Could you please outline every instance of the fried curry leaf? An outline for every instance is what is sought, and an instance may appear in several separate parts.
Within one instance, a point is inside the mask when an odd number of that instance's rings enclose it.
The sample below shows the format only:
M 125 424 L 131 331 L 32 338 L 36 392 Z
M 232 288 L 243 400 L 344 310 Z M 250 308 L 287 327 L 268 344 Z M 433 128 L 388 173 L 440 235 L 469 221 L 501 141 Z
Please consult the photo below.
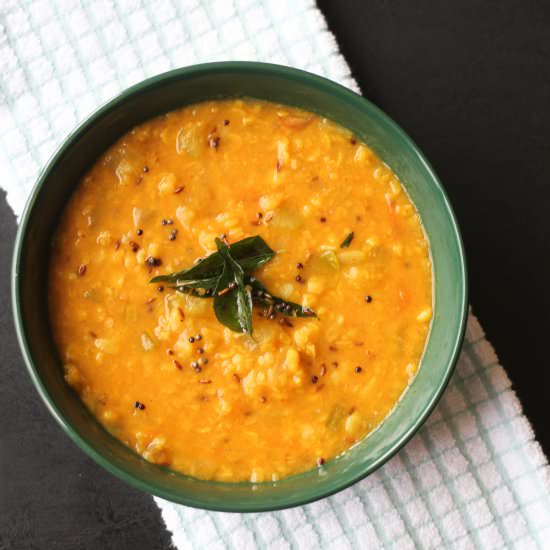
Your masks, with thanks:
M 271 260 L 275 255 L 275 253 L 260 236 L 253 236 L 241 240 L 229 246 L 229 251 L 232 258 L 237 261 L 242 268 L 244 272 L 251 272 Z
M 278 297 L 269 292 L 265 286 L 254 277 L 245 277 L 246 284 L 250 286 L 252 291 L 252 297 L 254 304 L 260 305 L 273 312 L 292 317 L 317 317 L 314 311 L 301 305 Z
M 164 282 L 196 288 L 205 288 L 209 285 L 214 288 L 216 280 L 221 276 L 225 261 L 219 251 L 208 256 L 192 267 L 181 271 L 166 275 L 157 276 L 149 282 L 153 283 Z M 251 272 L 271 260 L 275 253 L 260 236 L 252 236 L 228 246 L 231 257 L 237 262 L 244 272 Z
M 223 269 L 216 286 L 214 294 L 214 311 L 218 320 L 233 331 L 252 334 L 252 299 L 250 286 L 245 286 L 244 277 L 244 271 L 240 264 L 232 257 L 229 246 L 216 237 L 218 252 L 224 261 Z
M 269 261 L 276 254 L 261 237 L 255 236 L 244 239 L 230 246 L 216 237 L 217 251 L 190 268 L 176 273 L 151 278 L 151 283 L 166 282 L 172 284 L 167 287 L 198 298 L 213 298 L 215 315 L 221 323 L 236 332 L 252 334 L 252 310 L 254 305 L 263 307 L 270 314 L 280 314 L 293 317 L 317 317 L 314 311 L 299 304 L 282 299 L 270 293 L 263 284 L 249 273 Z
M 177 279 L 176 286 L 178 288 L 183 287 L 189 289 L 201 289 L 210 290 L 214 289 L 216 285 L 220 275 L 218 275 L 211 277 L 206 277 L 202 279 L 181 280 Z M 150 282 L 157 282 L 155 279 Z
M 340 245 L 340 248 L 345 248 L 349 247 L 354 237 L 354 232 L 352 232 L 347 235 L 347 236 L 342 242 Z

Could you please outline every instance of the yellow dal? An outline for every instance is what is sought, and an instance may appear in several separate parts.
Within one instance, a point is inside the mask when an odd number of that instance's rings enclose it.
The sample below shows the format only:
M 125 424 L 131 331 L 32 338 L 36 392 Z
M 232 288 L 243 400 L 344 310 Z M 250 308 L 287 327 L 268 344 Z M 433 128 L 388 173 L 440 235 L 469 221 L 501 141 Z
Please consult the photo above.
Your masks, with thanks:
M 228 481 L 273 480 L 312 468 L 340 454 L 377 427 L 395 405 L 419 366 L 430 325 L 432 300 L 431 264 L 428 244 L 415 208 L 391 170 L 346 130 L 325 119 L 297 109 L 256 101 L 229 100 L 203 103 L 172 112 L 136 127 L 108 150 L 83 179 L 66 208 L 53 247 L 49 280 L 51 321 L 68 382 L 106 429 L 148 460 L 200 478 Z M 275 258 L 255 273 L 272 293 L 314 309 L 320 319 L 289 319 L 292 326 L 263 317 L 263 310 L 254 308 L 252 337 L 230 331 L 216 320 L 211 300 L 194 298 L 148 282 L 154 276 L 180 270 L 215 250 L 214 237 L 225 234 L 230 243 L 258 234 L 277 252 Z M 355 236 L 347 249 L 339 245 L 352 230 Z M 162 265 L 150 267 L 148 257 L 161 259 Z M 201 358 L 201 373 L 190 366 Z M 189 337 L 202 336 L 191 344 Z

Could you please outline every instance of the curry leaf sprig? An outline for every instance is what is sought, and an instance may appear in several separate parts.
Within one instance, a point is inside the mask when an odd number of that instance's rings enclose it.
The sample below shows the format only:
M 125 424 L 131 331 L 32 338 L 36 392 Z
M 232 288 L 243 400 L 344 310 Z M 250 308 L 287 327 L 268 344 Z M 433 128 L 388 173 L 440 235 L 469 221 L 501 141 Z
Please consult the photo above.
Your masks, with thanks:
M 153 283 L 166 282 L 178 291 L 200 298 L 213 298 L 215 316 L 220 322 L 235 332 L 252 334 L 252 313 L 253 305 L 262 306 L 269 317 L 278 313 L 286 316 L 307 317 L 317 317 L 314 311 L 299 304 L 282 299 L 270 293 L 262 283 L 251 274 L 254 270 L 268 262 L 274 257 L 275 253 L 260 236 L 253 236 L 229 245 L 216 237 L 217 252 L 208 256 L 192 267 L 175 273 L 155 277 L 149 282 Z

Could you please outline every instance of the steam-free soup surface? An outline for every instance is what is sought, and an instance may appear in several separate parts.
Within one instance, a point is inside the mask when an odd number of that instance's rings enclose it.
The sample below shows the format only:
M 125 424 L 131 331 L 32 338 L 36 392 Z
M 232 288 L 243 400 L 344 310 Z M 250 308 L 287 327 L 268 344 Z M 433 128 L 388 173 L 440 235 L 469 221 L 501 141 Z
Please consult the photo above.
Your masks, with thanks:
M 106 429 L 146 459 L 199 478 L 229 481 L 270 481 L 319 466 L 340 454 L 374 430 L 395 405 L 418 368 L 427 337 L 432 311 L 431 267 L 428 244 L 416 210 L 393 172 L 346 130 L 321 117 L 289 107 L 255 101 L 232 100 L 203 103 L 172 112 L 138 126 L 109 148 L 82 180 L 65 210 L 52 250 L 49 285 L 51 321 L 68 382 Z M 215 238 L 223 235 L 229 244 L 259 234 L 277 255 L 253 274 L 274 294 L 313 309 L 319 318 L 292 318 L 254 307 L 252 335 L 235 333 L 216 320 L 211 299 L 197 298 L 149 281 L 152 277 L 179 271 L 216 250 Z

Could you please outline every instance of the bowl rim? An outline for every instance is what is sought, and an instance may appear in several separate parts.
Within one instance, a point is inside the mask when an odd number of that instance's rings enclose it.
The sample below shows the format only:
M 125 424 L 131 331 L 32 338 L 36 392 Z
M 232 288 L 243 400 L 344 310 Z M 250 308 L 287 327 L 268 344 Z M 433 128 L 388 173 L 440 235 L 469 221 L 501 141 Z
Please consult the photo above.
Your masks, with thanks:
M 127 88 L 95 110 L 67 136 L 53 154 L 40 172 L 24 207 L 17 232 L 12 259 L 11 284 L 12 307 L 17 338 L 27 369 L 35 387 L 47 408 L 63 430 L 79 448 L 107 471 L 139 490 L 176 503 L 207 510 L 227 512 L 258 512 L 279 510 L 307 504 L 334 494 L 347 488 L 368 476 L 384 464 L 406 445 L 424 423 L 440 399 L 452 375 L 461 350 L 468 318 L 468 280 L 464 247 L 457 220 L 444 187 L 430 164 L 418 147 L 402 128 L 372 102 L 352 90 L 321 76 L 296 68 L 270 63 L 243 61 L 222 61 L 218 62 L 196 64 L 168 71 L 143 80 Z M 360 107 L 367 107 L 375 119 L 385 125 L 417 158 L 424 167 L 441 195 L 448 214 L 453 235 L 457 245 L 459 275 L 462 286 L 459 300 L 460 308 L 457 313 L 460 317 L 458 328 L 451 346 L 450 360 L 442 377 L 437 383 L 431 397 L 403 435 L 395 441 L 371 464 L 319 494 L 300 496 L 291 496 L 276 504 L 234 505 L 228 498 L 218 504 L 181 494 L 175 494 L 153 485 L 119 466 L 100 453 L 81 436 L 63 416 L 42 381 L 32 355 L 25 331 L 20 299 L 20 284 L 19 271 L 28 223 L 41 190 L 56 165 L 70 147 L 100 119 L 129 98 L 137 96 L 175 80 L 183 80 L 207 74 L 226 72 L 269 75 L 284 78 L 318 88 L 340 101 L 344 100 Z

